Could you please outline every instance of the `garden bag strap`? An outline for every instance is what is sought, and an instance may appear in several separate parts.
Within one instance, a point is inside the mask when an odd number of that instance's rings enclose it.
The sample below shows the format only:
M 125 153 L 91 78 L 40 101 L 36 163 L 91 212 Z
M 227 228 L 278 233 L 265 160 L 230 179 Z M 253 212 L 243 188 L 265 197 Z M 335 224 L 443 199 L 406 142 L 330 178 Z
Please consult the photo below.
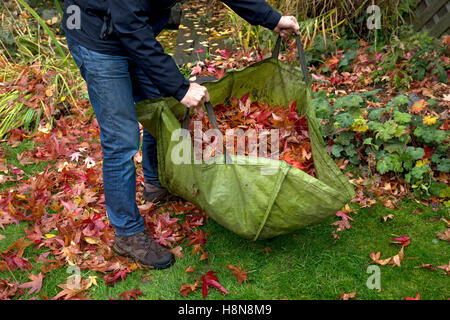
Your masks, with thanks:
M 251 101 L 261 101 L 271 105 L 287 106 L 297 100 L 297 110 L 300 116 L 306 116 L 308 123 L 316 178 L 280 160 L 236 155 L 225 153 L 232 160 L 228 164 L 208 163 L 194 164 L 194 153 L 190 137 L 180 135 L 180 120 L 184 119 L 182 127 L 187 128 L 188 114 L 185 106 L 172 97 L 152 99 L 136 103 L 136 113 L 141 124 L 157 139 L 158 171 L 161 184 L 171 192 L 194 204 L 219 224 L 231 231 L 249 240 L 265 239 L 292 232 L 307 226 L 323 222 L 331 217 L 355 196 L 353 188 L 326 151 L 312 104 L 303 51 L 298 37 L 297 43 L 303 75 L 299 75 L 298 69 L 277 59 L 280 44 L 278 40 L 272 57 L 258 62 L 248 67 L 228 72 L 219 80 L 203 84 L 209 91 L 211 103 L 206 105 L 206 109 L 212 123 L 216 123 L 212 105 L 227 103 L 231 97 L 240 97 L 248 93 Z

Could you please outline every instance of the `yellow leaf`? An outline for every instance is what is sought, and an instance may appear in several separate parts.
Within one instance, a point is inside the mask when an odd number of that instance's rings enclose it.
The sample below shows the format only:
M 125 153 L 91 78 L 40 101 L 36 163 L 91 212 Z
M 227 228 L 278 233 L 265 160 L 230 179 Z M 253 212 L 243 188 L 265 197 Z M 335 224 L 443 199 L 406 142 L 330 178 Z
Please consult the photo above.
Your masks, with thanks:
M 435 117 L 425 116 L 423 120 L 423 124 L 426 125 L 430 126 L 436 123 L 436 122 L 438 118 L 439 117 Z
M 45 237 L 48 239 L 50 239 L 56 236 L 55 234 L 45 234 Z
M 425 159 L 416 161 L 418 162 L 416 162 L 416 167 L 420 167 L 426 164 L 429 164 L 430 162 L 428 158 Z
M 39 125 L 38 131 L 43 133 L 46 134 L 50 133 L 50 132 L 52 128 L 51 129 L 51 125 L 48 121 L 45 125 L 46 126 Z
M 87 236 L 84 238 L 87 243 L 92 244 L 99 244 L 100 242 L 101 241 L 97 238 L 89 237 Z
M 355 126 L 353 130 L 357 132 L 364 132 L 368 130 L 369 129 L 368 125 L 364 124 L 365 125 L 361 124 L 359 124 Z
M 89 276 L 88 281 L 89 281 L 86 287 L 86 290 L 90 288 L 93 285 L 98 286 L 97 282 L 96 280 L 97 276 Z

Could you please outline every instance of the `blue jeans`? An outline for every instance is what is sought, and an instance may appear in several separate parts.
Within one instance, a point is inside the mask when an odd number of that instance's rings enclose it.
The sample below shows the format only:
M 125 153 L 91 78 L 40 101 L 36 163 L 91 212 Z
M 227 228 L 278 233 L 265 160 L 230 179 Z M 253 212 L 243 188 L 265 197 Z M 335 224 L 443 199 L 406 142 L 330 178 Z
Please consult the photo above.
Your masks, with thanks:
M 136 205 L 136 169 L 134 163 L 134 155 L 139 151 L 140 137 L 139 126 L 134 106 L 135 102 L 160 96 L 160 93 L 145 74 L 130 58 L 123 56 L 111 56 L 87 49 L 67 36 L 68 47 L 87 85 L 90 101 L 95 113 L 100 129 L 100 136 L 103 153 L 103 180 L 106 209 L 109 219 L 117 234 L 123 236 L 129 236 L 145 231 L 144 221 Z M 142 163 L 145 182 L 161 187 L 158 177 L 156 149 L 156 139 L 144 128 L 142 148 Z

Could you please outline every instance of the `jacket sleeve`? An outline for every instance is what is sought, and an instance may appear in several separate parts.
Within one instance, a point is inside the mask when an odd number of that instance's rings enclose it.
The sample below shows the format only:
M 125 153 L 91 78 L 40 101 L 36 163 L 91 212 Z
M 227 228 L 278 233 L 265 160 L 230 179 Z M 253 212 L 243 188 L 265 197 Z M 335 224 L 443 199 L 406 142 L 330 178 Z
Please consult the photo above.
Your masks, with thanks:
M 281 14 L 273 9 L 263 0 L 221 0 L 226 4 L 234 11 L 240 16 L 246 20 L 253 25 L 261 25 L 271 30 L 275 29 L 278 23 L 281 18 Z
M 150 24 L 141 0 L 108 0 L 109 7 L 111 11 L 111 20 L 114 30 L 131 59 L 136 62 L 159 90 L 164 95 L 175 97 L 179 101 L 183 99 L 189 88 L 189 83 L 180 72 L 172 57 L 164 53 L 162 46 L 156 39 Z

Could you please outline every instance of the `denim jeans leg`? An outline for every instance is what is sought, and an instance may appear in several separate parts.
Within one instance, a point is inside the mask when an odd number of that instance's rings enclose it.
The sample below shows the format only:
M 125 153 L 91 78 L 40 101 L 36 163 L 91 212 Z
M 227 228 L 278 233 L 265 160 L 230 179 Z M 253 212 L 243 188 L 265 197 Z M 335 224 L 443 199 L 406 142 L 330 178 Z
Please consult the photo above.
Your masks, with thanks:
M 68 38 L 69 49 L 87 84 L 90 101 L 95 113 L 100 129 L 100 135 L 103 154 L 103 180 L 106 208 L 109 219 L 117 235 L 128 236 L 136 234 L 145 230 L 144 222 L 136 204 L 136 172 L 134 162 L 134 156 L 139 149 L 140 133 L 136 113 L 134 107 L 134 101 L 131 80 L 128 68 L 128 57 L 106 55 L 85 48 Z
M 144 128 L 143 132 L 142 153 L 142 163 L 145 182 L 157 186 L 162 187 L 158 178 L 157 146 L 156 139 Z M 129 67 L 132 83 L 135 102 L 138 102 L 143 100 L 156 98 L 161 96 L 159 91 L 143 71 L 142 69 L 132 62 L 130 62 L 130 67 Z
M 157 147 L 157 143 L 155 138 L 144 128 L 142 150 L 143 154 L 142 163 L 144 174 L 144 178 L 145 182 L 155 186 L 162 187 L 159 180 L 158 175 Z

